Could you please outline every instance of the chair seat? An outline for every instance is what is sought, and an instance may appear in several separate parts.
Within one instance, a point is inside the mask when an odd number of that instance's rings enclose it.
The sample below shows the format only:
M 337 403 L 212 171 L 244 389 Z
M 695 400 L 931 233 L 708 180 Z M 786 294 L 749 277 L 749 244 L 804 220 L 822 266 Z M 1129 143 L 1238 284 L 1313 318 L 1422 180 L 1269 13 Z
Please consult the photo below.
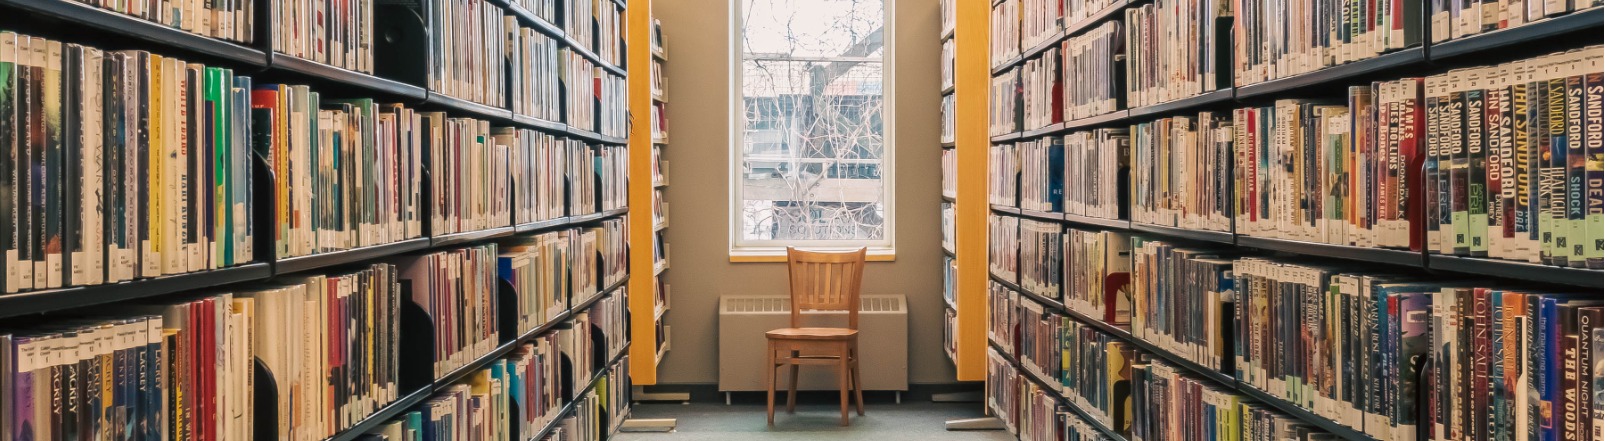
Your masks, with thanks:
M 766 337 L 770 339 L 791 340 L 823 340 L 828 341 L 847 340 L 856 338 L 858 330 L 843 328 L 782 328 L 766 332 Z

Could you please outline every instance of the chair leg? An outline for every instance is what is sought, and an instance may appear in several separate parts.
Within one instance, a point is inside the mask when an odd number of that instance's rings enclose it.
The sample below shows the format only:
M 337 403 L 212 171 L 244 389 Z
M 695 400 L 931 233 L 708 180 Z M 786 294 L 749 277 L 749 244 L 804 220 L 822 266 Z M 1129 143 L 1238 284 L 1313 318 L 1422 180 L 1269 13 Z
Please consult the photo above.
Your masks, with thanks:
M 857 349 L 856 344 L 852 351 L 852 358 L 850 362 L 851 373 L 853 382 L 853 387 L 857 404 L 857 413 L 860 417 L 864 415 L 864 401 L 862 395 L 862 382 Z
M 775 376 L 779 373 L 775 361 L 775 349 L 772 344 L 768 346 L 767 354 L 766 375 L 767 405 L 768 425 L 774 426 L 775 382 Z
M 787 397 L 787 414 L 795 414 L 796 398 L 798 386 L 799 365 L 792 363 L 789 367 L 790 380 L 789 378 L 789 387 Z M 790 351 L 793 357 L 800 355 L 798 351 Z
M 849 398 L 848 383 L 849 379 L 848 360 L 848 349 L 844 343 L 840 348 L 840 352 L 841 356 L 838 365 L 838 381 L 840 390 L 841 426 L 849 426 L 848 403 Z

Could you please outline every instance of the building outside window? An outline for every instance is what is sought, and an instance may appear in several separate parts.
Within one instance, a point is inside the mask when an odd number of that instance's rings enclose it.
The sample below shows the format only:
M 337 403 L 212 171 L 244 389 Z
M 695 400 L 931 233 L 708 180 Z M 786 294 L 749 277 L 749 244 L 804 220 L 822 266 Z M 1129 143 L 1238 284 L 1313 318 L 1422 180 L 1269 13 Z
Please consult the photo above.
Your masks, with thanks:
M 733 253 L 767 254 L 792 246 L 819 248 L 866 248 L 888 254 L 893 248 L 892 141 L 886 129 L 891 121 L 890 48 L 883 45 L 890 35 L 889 6 L 881 0 L 737 0 L 735 68 L 738 115 L 734 119 L 732 217 Z

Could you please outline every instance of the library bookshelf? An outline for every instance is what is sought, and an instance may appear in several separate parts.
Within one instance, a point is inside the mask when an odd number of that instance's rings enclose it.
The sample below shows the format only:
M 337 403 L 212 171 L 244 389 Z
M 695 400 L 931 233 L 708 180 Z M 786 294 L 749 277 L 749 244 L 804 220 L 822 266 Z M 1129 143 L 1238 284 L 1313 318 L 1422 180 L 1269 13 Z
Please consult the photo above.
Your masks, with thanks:
M 1411 288 L 1384 288 L 1384 297 L 1401 303 L 1410 298 L 1430 319 L 1446 317 L 1475 318 L 1475 314 L 1461 313 L 1453 300 L 1442 306 L 1444 299 L 1489 299 L 1514 292 L 1526 298 L 1547 298 L 1548 293 L 1580 293 L 1595 300 L 1577 305 L 1579 317 L 1595 309 L 1605 278 L 1598 267 L 1531 262 L 1510 252 L 1474 255 L 1434 247 L 1454 240 L 1447 235 L 1434 239 L 1440 228 L 1451 228 L 1450 220 L 1429 223 L 1419 218 L 1399 225 L 1394 237 L 1376 240 L 1355 237 L 1380 234 L 1372 227 L 1333 227 L 1331 235 L 1292 233 L 1287 228 L 1267 227 L 1245 218 L 1244 194 L 1257 188 L 1240 171 L 1245 168 L 1241 149 L 1245 142 L 1274 143 L 1282 141 L 1236 137 L 1244 109 L 1274 109 L 1281 105 L 1296 112 L 1285 115 L 1337 118 L 1354 116 L 1355 102 L 1346 100 L 1376 92 L 1379 102 L 1397 106 L 1387 111 L 1420 112 L 1421 101 L 1427 103 L 1419 123 L 1394 113 L 1384 128 L 1417 129 L 1408 135 L 1372 139 L 1384 147 L 1408 141 L 1418 153 L 1383 152 L 1378 155 L 1434 155 L 1435 142 L 1450 142 L 1445 134 L 1461 130 L 1432 127 L 1437 110 L 1430 107 L 1438 89 L 1417 85 L 1413 93 L 1406 78 L 1429 77 L 1423 83 L 1432 84 L 1435 78 L 1449 78 L 1448 83 L 1463 83 L 1465 73 L 1480 72 L 1479 82 L 1470 83 L 1469 89 L 1496 90 L 1510 98 L 1515 82 L 1498 77 L 1526 65 L 1538 65 L 1533 59 L 1559 60 L 1561 53 L 1600 55 L 1602 9 L 1596 4 L 1580 4 L 1532 17 L 1524 13 L 1497 12 L 1496 17 L 1522 13 L 1526 20 L 1510 15 L 1508 22 L 1443 22 L 1434 20 L 1461 20 L 1459 10 L 1435 16 L 1434 2 L 1403 2 L 1402 25 L 1385 45 L 1331 50 L 1329 59 L 1306 58 L 1294 66 L 1273 67 L 1250 76 L 1242 74 L 1241 66 L 1277 62 L 1252 51 L 1260 43 L 1244 41 L 1246 31 L 1263 10 L 1242 11 L 1243 2 L 1207 2 L 1197 10 L 1161 21 L 1194 39 L 1177 48 L 1158 46 L 1163 35 L 1143 33 L 1154 25 L 1143 20 L 1162 8 L 1175 8 L 1175 3 L 1152 0 L 1045 2 L 1003 0 L 945 1 L 944 23 L 956 22 L 957 32 L 942 32 L 944 69 L 952 69 L 954 82 L 943 82 L 943 98 L 974 96 L 967 109 L 964 100 L 953 106 L 944 101 L 943 146 L 965 166 L 944 171 L 944 203 L 955 206 L 950 234 L 958 244 L 956 250 L 944 246 L 944 252 L 957 262 L 948 283 L 949 354 L 960 366 L 959 380 L 975 379 L 964 374 L 962 360 L 984 361 L 988 411 L 1006 420 L 1004 425 L 1024 439 L 1053 439 L 1074 434 L 1120 439 L 1140 438 L 1172 422 L 1143 409 L 1160 396 L 1135 398 L 1136 414 L 1117 421 L 1109 410 L 1097 408 L 1095 397 L 1082 396 L 1071 384 L 1086 384 L 1085 373 L 1061 371 L 1059 351 L 1043 345 L 1076 345 L 1085 343 L 1061 332 L 1073 329 L 1096 337 L 1091 347 L 1111 350 L 1106 357 L 1124 358 L 1126 372 L 1107 374 L 1140 391 L 1161 376 L 1172 384 L 1199 385 L 1206 394 L 1188 396 L 1221 406 L 1226 401 L 1207 401 L 1230 398 L 1231 407 L 1247 402 L 1255 417 L 1277 424 L 1306 427 L 1347 440 L 1400 439 L 1433 439 L 1447 435 L 1435 431 L 1463 429 L 1426 407 L 1463 398 L 1434 395 L 1425 385 L 1453 381 L 1449 369 L 1458 369 L 1465 359 L 1447 358 L 1436 346 L 1393 348 L 1388 351 L 1424 351 L 1419 363 L 1399 365 L 1398 373 L 1340 379 L 1338 383 L 1363 378 L 1385 384 L 1409 384 L 1411 389 L 1393 391 L 1392 400 L 1415 403 L 1419 407 L 1360 422 L 1334 412 L 1323 391 L 1268 388 L 1255 364 L 1243 365 L 1245 347 L 1238 339 L 1245 336 L 1229 322 L 1243 320 L 1243 302 L 1266 299 L 1238 284 L 1233 291 L 1231 281 L 1256 280 L 1263 268 L 1295 268 L 1325 277 L 1385 275 Z M 1391 214 L 1395 219 L 1434 214 L 1438 208 L 1420 185 L 1435 176 L 1431 165 L 1407 160 L 1395 168 L 1401 183 L 1385 196 L 1368 200 L 1374 208 L 1379 200 L 1400 202 Z M 1236 302 L 1213 303 L 1223 309 L 1212 312 L 1196 309 L 1159 310 L 1163 307 L 1196 308 L 1207 303 L 1153 305 L 1154 296 L 1177 296 L 1184 300 L 1222 289 L 1207 283 L 1222 273 L 1200 270 L 1232 271 L 1235 263 L 1239 276 L 1226 276 L 1226 290 Z M 1154 317 L 1175 318 L 1175 314 L 1200 317 L 1186 326 L 1199 326 L 1200 332 L 1227 332 L 1208 346 L 1202 334 L 1196 342 L 1174 342 L 1182 330 L 1168 329 Z M 1154 258 L 1189 264 L 1191 279 L 1168 279 L 1150 272 L 1164 267 Z M 1085 255 L 1087 248 L 1072 247 L 1073 240 L 1090 240 L 1101 245 L 1114 244 L 1123 257 Z M 1264 319 L 1327 324 L 1337 318 L 1269 312 Z M 1184 184 L 1169 184 L 1147 175 L 1173 172 L 1177 169 L 1201 175 L 1183 175 Z M 965 298 L 979 299 L 978 324 L 965 326 Z M 1108 40 L 1097 40 L 1109 26 L 1116 26 L 1114 52 L 1098 52 Z M 1118 292 L 1086 293 L 1090 286 L 1103 287 L 1106 282 L 1124 287 Z M 1597 227 L 1589 226 L 1579 232 L 1585 245 L 1597 240 Z M 1334 142 L 1356 143 L 1361 129 L 1355 127 L 1353 138 L 1336 138 L 1339 128 L 1328 131 Z M 1535 360 L 1540 365 L 1558 362 L 1547 355 L 1524 354 L 1521 360 Z M 966 233 L 981 239 L 988 249 L 965 248 Z M 1296 114 L 1299 103 L 1305 103 L 1331 113 Z M 1212 196 L 1192 193 L 1170 196 L 1193 186 L 1219 192 Z M 1321 344 L 1342 345 L 1348 334 L 1321 337 Z M 1102 363 L 1109 360 L 1076 358 L 1064 369 L 1074 371 L 1080 363 Z M 974 197 L 975 218 L 966 224 L 966 199 Z M 1176 142 L 1182 132 L 1195 137 L 1171 147 L 1155 147 L 1155 143 Z M 965 76 L 967 69 L 986 72 L 987 82 Z M 967 354 L 964 342 L 983 339 L 987 342 Z M 1325 292 L 1329 283 L 1323 278 L 1305 286 Z M 1212 162 L 1208 153 L 1186 156 L 1194 152 L 1224 152 L 1224 159 Z M 966 52 L 963 38 L 973 38 L 980 49 Z M 1581 126 L 1582 136 L 1598 137 L 1595 126 Z M 963 115 L 987 110 L 986 123 Z M 964 265 L 963 257 L 971 253 L 978 254 L 974 267 Z M 1518 430 L 1502 420 L 1491 424 L 1503 431 Z M 981 281 L 967 284 L 966 271 L 981 275 Z M 1442 328 L 1429 325 L 1426 333 L 1442 338 Z M 1152 157 L 1160 157 L 1168 169 L 1160 173 Z M 1099 160 L 1109 160 L 1109 171 L 1095 170 Z M 1186 204 L 1195 201 L 1220 202 L 1213 207 Z M 1098 184 L 1118 189 L 1109 193 L 1097 193 Z M 1283 175 L 1250 175 L 1259 179 L 1284 179 Z M 1191 167 L 1183 162 L 1211 164 L 1216 168 Z M 988 170 L 982 175 L 967 174 L 965 168 Z M 1223 351 L 1224 359 L 1211 359 L 1210 351 Z M 1173 55 L 1182 47 L 1193 50 L 1191 55 Z M 1506 406 L 1496 394 L 1489 406 Z M 1150 284 L 1175 282 L 1181 285 L 1162 288 Z M 1308 204 L 1330 203 L 1313 195 Z M 1566 65 L 1556 60 L 1550 64 L 1559 72 Z M 1080 74 L 1073 76 L 1063 73 L 1073 65 Z M 1367 290 L 1381 282 L 1359 282 Z M 1075 82 L 1095 82 L 1093 87 L 1078 87 Z M 1108 381 L 1111 388 L 1116 380 L 1096 377 L 1090 381 Z M 1273 2 L 1278 8 L 1302 2 Z M 1450 347 L 1471 342 L 1449 339 Z M 1143 65 L 1155 53 L 1162 59 Z M 1356 173 L 1336 164 L 1332 170 Z M 1119 283 L 1102 278 L 1119 274 Z M 1225 130 L 1212 139 L 1210 129 Z M 966 34 L 966 24 L 980 29 Z M 1253 34 L 1258 38 L 1273 38 L 1277 35 Z M 1334 293 L 1340 290 L 1335 280 L 1330 285 Z M 1331 376 L 1307 381 L 1333 381 Z M 1491 137 L 1486 148 L 1497 148 Z M 1273 273 L 1268 279 L 1286 281 Z M 1597 61 L 1588 68 L 1598 73 Z M 1359 355 L 1371 357 L 1384 350 Z M 1348 114 L 1339 109 L 1349 104 Z M 1399 96 L 1417 99 L 1404 102 Z
M 218 17 L 232 16 L 234 29 L 203 28 L 175 17 L 66 0 L 8 0 L 0 3 L 10 32 L 97 55 L 126 50 L 181 59 L 195 69 L 218 68 L 247 81 L 235 84 L 239 141 L 215 145 L 241 158 L 227 170 L 247 179 L 226 189 L 241 206 L 228 220 L 255 233 L 230 237 L 209 229 L 188 231 L 202 244 L 231 242 L 255 250 L 245 258 L 127 277 L 114 283 L 65 283 L 0 292 L 0 317 L 17 337 L 65 323 L 124 314 L 119 309 L 192 300 L 193 295 L 258 289 L 298 279 L 421 256 L 560 233 L 585 231 L 634 218 L 650 220 L 650 214 L 629 216 L 648 199 L 624 195 L 623 186 L 633 169 L 609 166 L 605 172 L 580 173 L 632 141 L 627 126 L 626 90 L 593 91 L 594 84 L 622 84 L 629 75 L 626 50 L 646 53 L 646 44 L 632 45 L 618 18 L 638 6 L 619 0 L 585 1 L 593 15 L 565 14 L 582 1 L 489 0 L 477 12 L 485 22 L 542 42 L 552 67 L 513 77 L 503 65 L 481 69 L 485 77 L 460 80 L 449 88 L 436 78 L 439 58 L 457 49 L 429 39 L 449 23 L 432 20 L 431 7 L 450 0 L 406 2 L 343 1 L 350 9 L 328 23 L 343 25 L 346 60 L 338 62 L 329 54 L 299 55 L 275 43 L 292 24 L 280 23 L 280 7 L 314 2 L 242 1 L 204 5 Z M 280 241 L 290 222 L 275 209 L 291 202 L 282 189 L 296 184 L 274 157 L 287 152 L 249 143 L 253 93 L 273 84 L 303 86 L 331 101 L 395 103 L 397 109 L 437 115 L 440 121 L 497 128 L 512 139 L 547 143 L 586 161 L 583 168 L 555 165 L 532 176 L 509 177 L 520 164 L 513 144 L 484 163 L 485 170 L 440 160 L 442 144 L 431 144 L 395 168 L 411 167 L 417 172 L 361 185 L 416 181 L 406 229 L 393 224 L 373 237 L 288 253 Z M 629 336 L 592 326 L 604 316 L 596 305 L 631 301 L 629 266 L 618 266 L 616 275 L 583 279 L 593 285 L 562 293 L 536 322 L 521 328 L 511 314 L 535 296 L 498 277 L 485 289 L 504 315 L 482 318 L 491 322 L 490 348 L 442 373 L 431 366 L 439 325 L 419 303 L 397 304 L 390 344 L 402 353 L 392 367 L 397 389 L 390 400 L 347 412 L 348 422 L 320 437 L 332 440 L 358 439 L 397 421 L 441 393 L 450 393 L 535 343 L 560 333 L 581 334 L 590 353 L 563 353 L 561 374 L 547 387 L 559 406 L 540 415 L 540 427 L 522 427 L 515 417 L 509 432 L 540 440 L 557 431 L 584 439 L 607 439 L 628 413 Z M 254 425 L 229 427 L 256 439 L 281 439 L 278 407 L 292 398 L 278 395 L 274 373 L 261 358 L 245 357 L 251 388 L 192 391 L 238 396 L 255 403 Z M 446 228 L 458 213 L 447 213 L 448 190 L 439 176 L 494 175 L 500 185 L 479 189 L 502 210 L 479 226 Z M 552 94 L 540 113 L 522 114 L 516 100 L 538 81 Z M 508 35 L 491 34 L 471 44 L 502 49 L 510 61 L 529 54 L 505 46 Z M 577 248 L 559 278 L 568 279 L 569 263 L 604 260 L 603 252 L 584 256 Z M 68 73 L 88 76 L 81 58 L 61 58 Z M 203 193 L 176 186 L 166 197 L 204 198 Z M 409 195 L 399 187 L 366 197 L 404 199 Z M 89 219 L 91 210 L 67 207 L 69 220 Z M 371 125 L 345 134 L 375 142 Z M 404 161 L 387 153 L 348 161 Z M 60 151 L 65 159 L 88 161 L 87 153 Z M 85 83 L 68 87 L 74 93 L 101 92 Z M 73 135 L 94 136 L 85 126 L 68 126 Z M 568 78 L 556 62 L 560 55 L 574 70 Z M 173 409 L 157 406 L 143 411 L 158 416 Z M 357 106 L 343 109 L 347 117 L 369 110 Z M 540 13 L 525 7 L 539 3 L 554 9 Z M 192 421 L 202 431 L 205 414 L 197 413 Z M 350 230 L 375 228 L 354 219 Z M 543 179 L 556 186 L 536 188 L 532 181 Z M 491 145 L 490 131 L 479 141 Z M 17 59 L 0 60 L 9 69 Z

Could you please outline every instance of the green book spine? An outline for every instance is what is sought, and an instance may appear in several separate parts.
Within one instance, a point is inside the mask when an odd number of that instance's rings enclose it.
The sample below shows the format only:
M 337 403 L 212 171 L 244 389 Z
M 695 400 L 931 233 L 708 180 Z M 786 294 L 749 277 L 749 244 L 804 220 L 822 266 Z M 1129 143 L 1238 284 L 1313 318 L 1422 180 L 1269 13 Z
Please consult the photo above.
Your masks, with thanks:
M 1468 136 L 1466 111 L 1469 107 L 1468 91 L 1455 91 L 1450 94 L 1449 111 L 1444 115 L 1448 121 L 1448 147 L 1452 158 L 1450 167 L 1451 205 L 1451 224 L 1454 230 L 1454 255 L 1470 255 L 1469 223 L 1470 219 L 1468 190 L 1469 156 L 1466 139 Z
M 1464 229 L 1468 237 L 1467 242 L 1469 254 L 1475 257 L 1486 257 L 1488 253 L 1487 242 L 1487 226 L 1489 221 L 1488 204 L 1487 156 L 1485 130 L 1486 90 L 1477 89 L 1466 92 L 1466 128 L 1467 178 L 1467 194 L 1468 228 Z

